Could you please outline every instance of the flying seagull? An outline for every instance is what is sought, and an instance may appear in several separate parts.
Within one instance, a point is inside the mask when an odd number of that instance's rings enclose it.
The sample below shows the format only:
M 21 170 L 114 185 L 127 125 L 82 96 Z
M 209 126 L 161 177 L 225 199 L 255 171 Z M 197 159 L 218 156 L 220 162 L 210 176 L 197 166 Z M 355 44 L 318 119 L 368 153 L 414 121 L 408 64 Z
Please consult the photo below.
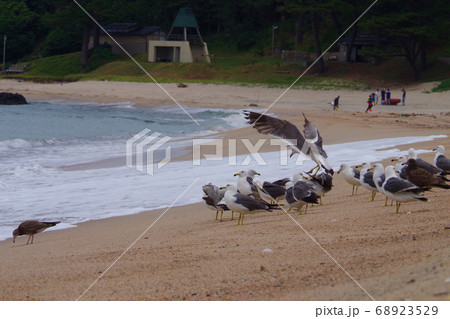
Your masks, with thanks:
M 225 190 L 220 190 L 217 186 L 210 183 L 208 183 L 201 188 L 203 189 L 205 196 L 201 198 L 204 200 L 207 207 L 214 211 L 216 211 L 216 219 L 217 221 L 219 212 L 221 212 L 221 216 L 220 220 L 222 221 L 223 212 L 229 210 L 227 206 L 224 204 L 219 202 L 223 199 Z M 232 218 L 233 220 L 233 215 Z
M 13 231 L 13 243 L 15 243 L 15 241 L 18 236 L 27 235 L 29 236 L 28 240 L 26 244 L 29 244 L 30 240 L 31 238 L 31 242 L 30 244 L 33 244 L 34 236 L 34 235 L 43 231 L 50 227 L 52 227 L 61 222 L 58 221 L 54 222 L 40 222 L 36 220 L 29 220 L 22 222 L 18 227 L 18 228 Z
M 316 173 L 322 167 L 327 173 L 332 174 L 334 173 L 327 159 L 328 157 L 322 146 L 322 139 L 315 125 L 308 120 L 304 114 L 303 114 L 305 122 L 304 127 L 304 137 L 295 125 L 288 121 L 279 119 L 266 115 L 252 111 L 244 110 L 243 112 L 249 124 L 250 124 L 260 133 L 277 137 L 285 141 L 292 150 L 291 156 L 295 153 L 300 153 L 308 157 L 315 162 L 317 165 L 311 172 L 315 169 L 317 169 Z
M 444 154 L 445 153 L 445 149 L 444 146 L 440 145 L 435 149 L 436 153 L 435 159 L 434 161 L 434 165 L 439 168 L 443 170 L 446 174 L 450 174 L 450 159 L 446 158 Z
M 406 180 L 400 178 L 396 176 L 394 166 L 388 166 L 385 170 L 386 179 L 382 187 L 386 196 L 387 196 L 396 201 L 396 213 L 398 213 L 400 208 L 401 202 L 407 202 L 416 200 L 425 201 L 428 199 L 423 197 L 423 190 L 419 187 Z
M 228 208 L 240 214 L 238 222 L 238 225 L 243 225 L 244 215 L 247 214 L 251 214 L 266 211 L 271 211 L 271 209 L 277 209 L 277 204 L 273 205 L 257 200 L 249 196 L 237 192 L 237 187 L 232 184 L 227 184 L 225 193 L 224 198 L 226 204 Z
M 358 187 L 359 186 L 361 185 L 359 180 L 360 176 L 360 171 L 355 168 L 353 168 L 346 164 L 342 164 L 339 169 L 338 174 L 342 172 L 342 176 L 343 176 L 345 181 L 351 185 L 352 185 L 352 195 L 356 195 Z

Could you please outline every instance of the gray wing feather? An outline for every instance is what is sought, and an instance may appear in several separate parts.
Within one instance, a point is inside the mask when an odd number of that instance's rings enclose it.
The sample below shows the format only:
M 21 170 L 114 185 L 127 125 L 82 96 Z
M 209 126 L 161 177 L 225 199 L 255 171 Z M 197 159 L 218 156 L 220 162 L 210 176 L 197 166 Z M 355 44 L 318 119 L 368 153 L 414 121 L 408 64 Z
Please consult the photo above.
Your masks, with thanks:
M 234 194 L 235 202 L 238 204 L 245 206 L 249 211 L 258 210 L 262 209 L 263 210 L 269 210 L 269 207 L 264 203 L 256 200 L 248 196 L 239 193 L 235 193 L 237 194 Z
M 409 181 L 393 177 L 385 181 L 383 188 L 387 191 L 391 193 L 396 193 L 400 192 L 413 191 L 421 192 L 423 190 L 422 189 L 411 183 Z
M 444 155 L 441 155 L 436 158 L 436 166 L 444 171 L 450 171 L 450 160 L 445 157 Z

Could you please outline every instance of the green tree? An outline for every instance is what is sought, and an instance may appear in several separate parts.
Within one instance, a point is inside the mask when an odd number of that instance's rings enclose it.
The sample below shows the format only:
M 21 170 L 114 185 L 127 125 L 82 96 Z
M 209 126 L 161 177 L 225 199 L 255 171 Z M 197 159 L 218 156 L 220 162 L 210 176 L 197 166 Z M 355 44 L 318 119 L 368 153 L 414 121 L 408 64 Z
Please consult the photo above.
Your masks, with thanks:
M 401 42 L 405 57 L 409 64 L 413 72 L 413 76 L 414 80 L 419 79 L 421 71 L 427 69 L 427 52 L 430 46 L 438 44 L 443 39 L 448 39 L 450 23 L 449 19 L 450 11 L 447 0 L 380 0 L 378 5 L 377 12 L 366 24 L 367 28 L 375 30 L 384 35 L 397 39 Z
M 0 32 L 1 40 L 3 40 L 3 35 L 7 35 L 7 42 L 6 57 L 7 61 L 15 61 L 31 51 L 36 41 L 36 35 L 33 30 L 35 29 L 39 20 L 36 14 L 29 10 L 24 1 L 16 1 L 0 0 Z

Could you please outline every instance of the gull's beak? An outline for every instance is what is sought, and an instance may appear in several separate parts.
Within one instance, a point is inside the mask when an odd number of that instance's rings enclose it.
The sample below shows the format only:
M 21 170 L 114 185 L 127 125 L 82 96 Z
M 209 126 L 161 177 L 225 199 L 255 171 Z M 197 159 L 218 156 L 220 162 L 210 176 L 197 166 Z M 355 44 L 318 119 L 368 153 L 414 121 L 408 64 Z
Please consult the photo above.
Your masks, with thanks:
M 240 176 L 240 173 L 235 173 L 234 176 Z
M 261 174 L 259 173 L 255 173 L 255 175 L 257 175 L 261 176 Z
M 355 168 L 361 168 L 363 166 L 361 165 L 356 165 Z
M 399 161 L 398 160 L 398 158 L 394 158 L 390 161 L 393 162 Z
M 437 151 L 437 148 L 433 148 L 432 151 Z
M 226 186 L 224 186 L 219 188 L 222 190 L 223 189 L 226 189 Z
M 16 237 L 13 237 L 13 243 L 15 243 L 15 241 Z
M 340 169 L 339 170 L 337 173 L 338 174 L 341 172 L 342 168 Z

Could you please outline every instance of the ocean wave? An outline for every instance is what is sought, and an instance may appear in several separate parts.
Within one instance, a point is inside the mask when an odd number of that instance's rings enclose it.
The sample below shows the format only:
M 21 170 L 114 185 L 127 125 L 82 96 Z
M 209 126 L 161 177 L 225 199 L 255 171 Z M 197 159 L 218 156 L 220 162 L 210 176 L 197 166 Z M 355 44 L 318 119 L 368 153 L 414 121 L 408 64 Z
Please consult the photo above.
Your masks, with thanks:
M 28 148 L 41 147 L 45 146 L 54 145 L 58 142 L 56 139 L 48 140 L 31 141 L 23 139 L 9 139 L 11 140 L 6 140 L 0 141 L 0 151 L 4 151 L 18 149 L 24 149 Z

